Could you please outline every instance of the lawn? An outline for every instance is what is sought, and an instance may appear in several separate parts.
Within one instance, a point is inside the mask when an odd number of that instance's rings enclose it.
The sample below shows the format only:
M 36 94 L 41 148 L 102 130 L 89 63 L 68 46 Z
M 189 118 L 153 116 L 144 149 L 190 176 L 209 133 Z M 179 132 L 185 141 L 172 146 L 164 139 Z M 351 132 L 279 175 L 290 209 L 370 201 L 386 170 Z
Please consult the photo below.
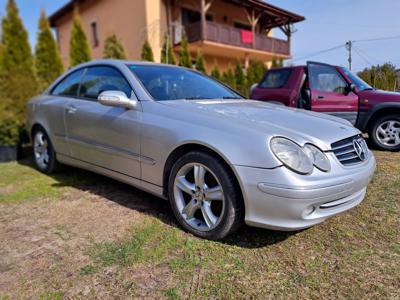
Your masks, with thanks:
M 144 298 L 187 299 L 212 298 L 271 298 L 292 299 L 296 298 L 329 299 L 346 298 L 361 299 L 400 298 L 400 153 L 376 152 L 378 168 L 365 200 L 356 208 L 310 229 L 292 233 L 287 233 L 244 227 L 236 234 L 221 242 L 201 240 L 183 232 L 174 221 L 167 202 L 123 184 L 95 174 L 71 168 L 55 176 L 46 176 L 36 171 L 29 161 L 0 164 L 0 299 L 57 299 L 70 298 L 87 299 Z

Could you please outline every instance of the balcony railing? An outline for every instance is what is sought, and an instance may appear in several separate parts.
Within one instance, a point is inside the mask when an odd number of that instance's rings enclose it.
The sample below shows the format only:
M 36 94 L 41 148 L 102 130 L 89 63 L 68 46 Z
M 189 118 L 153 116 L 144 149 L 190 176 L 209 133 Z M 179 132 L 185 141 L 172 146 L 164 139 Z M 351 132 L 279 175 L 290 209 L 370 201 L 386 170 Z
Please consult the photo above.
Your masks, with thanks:
M 265 35 L 256 34 L 254 37 L 254 44 L 242 43 L 241 30 L 234 27 L 223 24 L 207 21 L 205 25 L 205 33 L 204 40 L 239 47 L 252 49 L 285 55 L 290 55 L 290 45 L 288 41 L 269 37 Z M 186 34 L 190 43 L 202 40 L 201 31 L 201 22 L 196 22 L 185 27 Z

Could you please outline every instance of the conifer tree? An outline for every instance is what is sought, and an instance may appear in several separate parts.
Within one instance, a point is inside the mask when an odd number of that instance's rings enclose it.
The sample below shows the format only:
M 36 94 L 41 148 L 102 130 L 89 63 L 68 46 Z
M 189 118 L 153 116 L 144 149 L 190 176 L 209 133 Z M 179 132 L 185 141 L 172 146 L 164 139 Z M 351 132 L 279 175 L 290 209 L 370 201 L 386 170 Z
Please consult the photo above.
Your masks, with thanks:
M 73 18 L 73 26 L 71 31 L 70 48 L 70 66 L 74 66 L 91 60 L 91 56 L 89 44 L 85 33 L 83 29 L 81 21 L 79 16 L 76 11 Z
M 235 76 L 231 69 L 226 70 L 228 71 L 223 72 L 222 78 L 222 82 L 223 82 L 229 86 L 233 89 L 236 89 L 236 83 Z
M 243 95 L 247 95 L 247 92 L 246 77 L 243 71 L 242 65 L 238 62 L 237 63 L 235 69 L 235 76 L 236 86 L 236 90 Z
M 113 34 L 108 36 L 105 40 L 104 48 L 103 53 L 103 57 L 107 59 L 126 59 L 126 55 L 123 46 L 115 34 Z
M 147 39 L 146 39 L 142 47 L 141 55 L 141 59 L 144 61 L 154 62 L 154 57 L 152 49 L 150 44 Z
M 204 58 L 200 50 L 199 50 L 197 54 L 196 63 L 195 67 L 197 71 L 204 73 L 206 72 Z
M 176 64 L 176 62 L 172 46 L 172 44 L 170 39 L 171 38 L 166 35 L 164 39 L 164 41 L 161 53 L 161 63 L 166 63 L 174 65 Z M 167 51 L 168 53 L 168 61 L 167 58 Z M 168 46 L 167 44 L 168 42 Z
M 39 89 L 43 90 L 49 86 L 57 77 L 63 73 L 64 69 L 62 61 L 57 44 L 55 40 L 51 31 L 49 23 L 44 11 L 42 11 L 39 22 L 39 31 L 37 37 L 37 41 L 35 51 L 35 65 L 38 79 Z
M 184 35 L 183 33 L 180 47 L 179 62 L 179 66 L 190 68 L 192 68 L 192 65 L 190 55 L 188 48 L 188 40 L 185 33 Z
M 211 76 L 216 79 L 219 80 L 221 80 L 221 74 L 219 68 L 215 65 L 211 73 Z
M 35 75 L 33 61 L 33 57 L 28 39 L 28 34 L 19 15 L 19 12 L 15 0 L 8 0 L 7 4 L 6 15 L 2 21 L 2 48 L 0 60 L 0 97 L 1 107 L 16 118 L 22 124 L 25 120 L 25 106 L 28 100 L 37 93 L 37 81 Z M 4 119 L 0 115 L 0 121 Z

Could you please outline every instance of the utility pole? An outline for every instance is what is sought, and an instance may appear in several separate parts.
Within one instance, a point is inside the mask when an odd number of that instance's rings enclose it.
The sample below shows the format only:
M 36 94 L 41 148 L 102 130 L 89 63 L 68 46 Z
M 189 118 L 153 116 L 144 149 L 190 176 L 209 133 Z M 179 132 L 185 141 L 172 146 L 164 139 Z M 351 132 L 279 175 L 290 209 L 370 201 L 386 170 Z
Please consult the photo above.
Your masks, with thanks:
M 346 41 L 346 50 L 348 50 L 349 54 L 348 59 L 349 67 L 350 72 L 352 68 L 352 43 L 353 43 L 350 39 L 347 43 Z

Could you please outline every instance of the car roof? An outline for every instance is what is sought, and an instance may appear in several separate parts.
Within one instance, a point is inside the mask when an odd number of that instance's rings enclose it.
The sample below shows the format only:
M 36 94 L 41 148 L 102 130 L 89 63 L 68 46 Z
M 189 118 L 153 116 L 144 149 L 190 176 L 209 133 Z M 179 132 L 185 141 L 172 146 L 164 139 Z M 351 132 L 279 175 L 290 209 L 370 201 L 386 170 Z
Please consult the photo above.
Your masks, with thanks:
M 118 60 L 120 59 L 99 59 L 97 60 L 92 60 L 92 61 L 80 64 L 74 67 L 74 69 L 77 68 L 94 66 L 99 65 L 104 65 L 104 64 L 117 66 L 128 65 L 132 64 L 133 65 L 152 66 L 156 66 L 175 67 L 175 68 L 180 66 L 175 65 L 165 64 L 152 62 L 142 61 Z

